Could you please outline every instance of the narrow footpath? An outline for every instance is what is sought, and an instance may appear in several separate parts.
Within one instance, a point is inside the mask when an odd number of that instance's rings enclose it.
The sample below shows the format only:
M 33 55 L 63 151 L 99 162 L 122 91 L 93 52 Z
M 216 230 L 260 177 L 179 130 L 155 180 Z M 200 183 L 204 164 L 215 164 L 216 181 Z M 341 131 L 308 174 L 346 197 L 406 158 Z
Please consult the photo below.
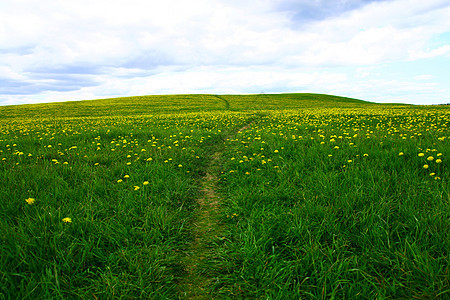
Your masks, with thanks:
M 207 288 L 210 284 L 212 279 L 204 272 L 208 257 L 214 250 L 212 247 L 214 239 L 220 238 L 220 234 L 223 232 L 224 228 L 220 221 L 220 196 L 218 192 L 218 184 L 219 180 L 218 175 L 221 169 L 220 163 L 221 151 L 217 150 L 210 158 L 204 174 L 199 183 L 201 195 L 197 200 L 198 207 L 196 210 L 196 214 L 191 224 L 193 237 L 193 241 L 185 253 L 182 263 L 186 271 L 186 275 L 180 283 L 180 299 L 213 299 L 214 297 L 208 293 Z M 237 130 L 235 134 L 249 128 L 253 122 L 251 119 L 246 125 Z

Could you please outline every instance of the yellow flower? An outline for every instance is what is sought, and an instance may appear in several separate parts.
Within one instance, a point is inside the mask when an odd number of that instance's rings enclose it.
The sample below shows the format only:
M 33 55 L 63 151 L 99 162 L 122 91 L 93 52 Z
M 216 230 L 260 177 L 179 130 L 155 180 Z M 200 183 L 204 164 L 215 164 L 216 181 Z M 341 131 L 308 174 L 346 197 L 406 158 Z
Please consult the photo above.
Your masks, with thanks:
M 369 155 L 366 153 L 362 156 L 367 157 Z
M 29 198 L 25 200 L 29 205 L 32 205 L 35 201 L 35 199 L 33 198 Z
M 424 155 L 424 153 L 419 153 L 418 155 L 419 157 L 423 157 Z
M 120 179 L 116 181 L 119 183 L 124 182 L 122 181 L 124 180 Z
M 144 180 L 143 185 L 148 185 L 150 183 L 147 181 L 145 181 Z
M 437 158 L 436 163 L 441 163 L 443 161 L 440 159 L 438 159 Z
M 399 156 L 403 156 L 404 154 L 405 153 L 401 152 L 400 151 Z
M 134 190 L 136 191 L 140 189 L 140 187 L 138 186 L 134 186 Z
M 433 161 L 434 159 L 434 157 L 432 156 L 430 156 L 426 159 L 429 161 Z
M 428 169 L 429 167 L 426 163 L 423 167 L 424 169 Z
M 61 220 L 66 223 L 71 223 L 72 221 L 72 219 L 68 217 L 64 218 Z
M 181 168 L 182 166 L 182 164 L 179 164 L 178 167 Z
M 129 175 L 125 175 L 124 178 L 130 178 L 130 176 Z
M 278 150 L 274 150 L 274 153 L 278 153 L 279 151 Z

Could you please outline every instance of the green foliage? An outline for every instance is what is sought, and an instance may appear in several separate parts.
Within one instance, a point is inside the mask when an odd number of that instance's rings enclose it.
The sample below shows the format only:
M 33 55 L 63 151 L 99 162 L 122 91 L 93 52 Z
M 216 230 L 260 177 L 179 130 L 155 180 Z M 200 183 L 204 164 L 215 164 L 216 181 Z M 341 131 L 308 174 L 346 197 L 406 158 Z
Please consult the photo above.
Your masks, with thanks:
M 450 155 L 449 132 L 450 110 L 446 108 L 399 105 L 383 105 L 335 96 L 311 94 L 281 94 L 277 95 L 185 95 L 132 97 L 99 100 L 0 107 L 0 259 L 0 299 L 95 298 L 131 298 L 172 299 L 180 297 L 179 283 L 187 271 L 182 259 L 193 240 L 191 222 L 197 213 L 200 181 L 207 171 L 212 152 L 221 151 L 218 175 L 222 202 L 219 214 L 225 229 L 224 235 L 211 241 L 204 272 L 212 278 L 208 293 L 218 298 L 266 298 L 270 299 L 329 298 L 444 298 L 449 296 L 449 257 L 450 241 L 449 172 L 447 159 Z

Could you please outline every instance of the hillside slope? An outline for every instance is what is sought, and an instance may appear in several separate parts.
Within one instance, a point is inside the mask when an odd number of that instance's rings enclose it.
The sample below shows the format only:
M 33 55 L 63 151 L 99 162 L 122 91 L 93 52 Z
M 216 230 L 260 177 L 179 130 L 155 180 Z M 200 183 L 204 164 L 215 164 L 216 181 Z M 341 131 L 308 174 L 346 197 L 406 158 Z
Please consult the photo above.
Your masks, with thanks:
M 267 94 L 245 95 L 214 95 L 204 94 L 182 95 L 160 95 L 140 96 L 104 99 L 33 104 L 0 107 L 0 118 L 7 118 L 21 117 L 32 118 L 75 117 L 84 117 L 125 115 L 166 113 L 212 111 L 231 110 L 240 111 L 244 110 L 312 108 L 317 107 L 354 107 L 364 105 L 381 105 L 374 103 L 350 98 L 321 94 L 295 93 L 293 94 Z

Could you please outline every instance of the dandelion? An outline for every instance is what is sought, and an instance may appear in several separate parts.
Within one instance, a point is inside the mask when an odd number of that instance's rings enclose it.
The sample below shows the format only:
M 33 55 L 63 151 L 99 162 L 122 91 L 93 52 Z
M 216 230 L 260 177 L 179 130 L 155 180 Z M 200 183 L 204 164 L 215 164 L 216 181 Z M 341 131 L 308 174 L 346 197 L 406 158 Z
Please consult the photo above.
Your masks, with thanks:
M 400 151 L 399 156 L 403 156 L 404 154 L 405 153 L 401 152 Z
M 429 161 L 433 161 L 434 159 L 434 157 L 432 156 L 430 156 L 426 159 Z
M 436 161 L 434 162 L 438 163 L 442 163 L 442 160 L 440 159 L 436 159 Z
M 118 182 L 116 183 L 119 183 L 124 182 L 122 181 L 124 180 L 120 179 L 116 181 Z
M 426 164 L 424 165 L 423 166 L 424 169 L 428 169 L 430 167 Z
M 68 217 L 64 218 L 61 220 L 66 223 L 71 223 L 72 221 L 72 219 Z
M 124 175 L 125 180 L 126 179 L 131 177 L 128 175 Z
M 134 186 L 134 190 L 136 191 L 140 189 L 140 187 L 138 186 Z
M 149 183 L 149 181 L 145 181 L 144 180 L 143 185 L 148 185 Z
M 362 155 L 365 157 L 370 156 L 366 153 Z
M 435 173 L 431 173 L 428 175 L 432 176 L 435 176 Z
M 278 150 L 274 150 L 274 153 L 278 153 L 279 151 Z
M 182 164 L 179 164 L 178 166 L 179 168 L 183 167 Z
M 418 155 L 419 157 L 423 157 L 424 155 L 424 153 L 419 153 Z
M 131 165 L 131 162 L 127 162 L 127 165 Z
M 25 200 L 29 205 L 32 205 L 35 201 L 35 199 L 33 198 L 29 198 Z

